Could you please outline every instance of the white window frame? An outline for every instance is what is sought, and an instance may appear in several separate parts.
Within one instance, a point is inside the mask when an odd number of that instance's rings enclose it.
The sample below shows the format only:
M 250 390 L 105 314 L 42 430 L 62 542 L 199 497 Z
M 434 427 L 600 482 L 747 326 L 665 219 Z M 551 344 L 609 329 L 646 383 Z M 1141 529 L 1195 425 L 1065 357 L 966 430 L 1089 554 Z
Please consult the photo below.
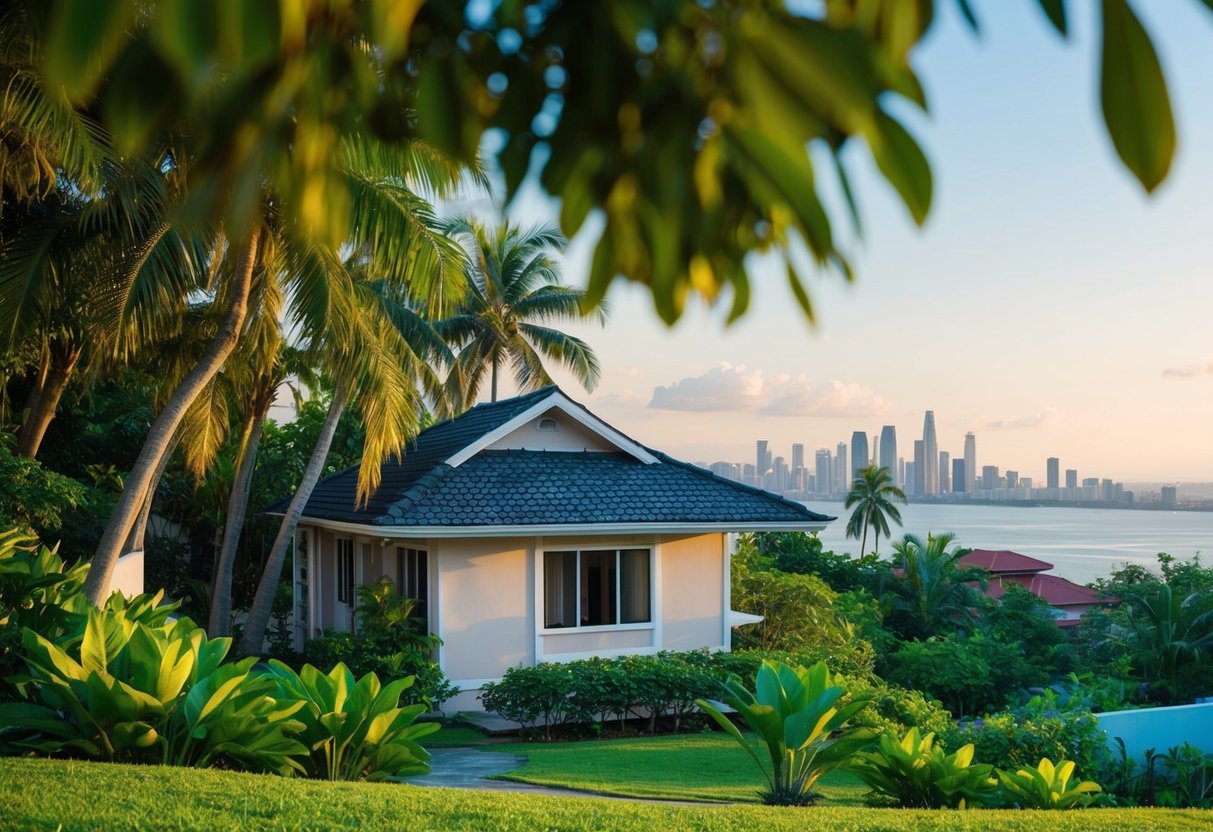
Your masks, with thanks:
M 660 613 L 658 573 L 658 546 L 654 541 L 640 543 L 589 542 L 564 546 L 536 547 L 536 622 L 538 635 L 565 635 L 650 630 L 656 630 Z M 648 554 L 649 576 L 649 622 L 623 623 L 583 626 L 578 623 L 574 626 L 551 628 L 544 626 L 547 617 L 546 604 L 546 554 L 575 552 L 575 585 L 577 589 L 575 600 L 575 620 L 579 622 L 581 617 L 581 553 L 586 552 L 602 552 L 614 550 L 616 558 L 615 606 L 617 617 L 621 616 L 622 550 L 645 550 Z

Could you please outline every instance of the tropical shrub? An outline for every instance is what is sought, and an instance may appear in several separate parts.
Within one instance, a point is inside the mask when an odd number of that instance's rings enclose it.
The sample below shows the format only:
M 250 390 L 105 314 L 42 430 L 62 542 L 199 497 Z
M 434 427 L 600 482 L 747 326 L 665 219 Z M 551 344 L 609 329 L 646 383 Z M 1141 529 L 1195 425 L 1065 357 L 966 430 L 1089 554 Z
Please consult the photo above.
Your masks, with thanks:
M 573 720 L 575 710 L 570 700 L 573 689 L 573 675 L 569 664 L 541 663 L 532 667 L 515 667 L 507 669 L 500 682 L 485 684 L 480 697 L 485 710 L 497 713 L 504 718 L 521 724 L 529 733 L 541 728 L 545 739 L 552 739 L 556 730 Z
M 882 663 L 881 671 L 889 680 L 907 688 L 919 690 L 937 699 L 958 718 L 1004 707 L 1012 695 L 1026 687 L 1045 683 L 1048 678 L 1028 665 L 1020 645 L 1007 643 L 978 634 L 967 636 L 954 633 L 947 636 L 905 643 Z
M 150 625 L 137 619 L 148 611 L 141 605 L 89 611 L 80 640 L 67 636 L 59 645 L 28 629 L 23 633 L 24 658 L 31 674 L 17 685 L 30 693 L 28 701 L 0 704 L 0 749 L 55 755 L 81 756 L 111 761 L 193 766 L 221 765 L 288 774 L 300 767 L 293 758 L 307 750 L 288 735 L 302 726 L 290 718 L 303 703 L 280 704 L 269 696 L 274 683 L 252 671 L 255 659 L 222 665 L 231 643 L 228 639 L 207 640 L 204 633 L 187 619 Z
M 14 526 L 24 531 L 40 534 L 59 531 L 63 525 L 63 515 L 84 504 L 89 498 L 89 488 L 80 482 L 47 469 L 38 461 L 15 455 L 0 442 L 0 482 L 4 482 L 4 488 L 0 490 L 0 528 Z
M 1207 754 L 1188 743 L 1171 748 L 1164 754 L 1152 748 L 1145 751 L 1140 764 L 1128 756 L 1123 740 L 1117 736 L 1118 756 L 1102 772 L 1100 778 L 1106 795 L 1120 805 L 1140 806 L 1145 805 L 1181 808 L 1213 808 L 1213 754 Z
M 881 734 L 877 749 L 869 752 L 860 752 L 848 768 L 869 786 L 874 794 L 890 799 L 902 808 L 963 808 L 984 804 L 994 794 L 998 784 L 992 765 L 973 763 L 974 747 L 968 744 L 949 754 L 935 742 L 935 735 L 929 732 L 922 736 L 916 728 L 912 728 L 899 740 L 892 734 Z
M 838 703 L 847 692 L 843 687 L 831 684 L 830 672 L 823 661 L 807 669 L 765 661 L 757 672 L 755 691 L 751 692 L 734 676 L 724 683 L 723 701 L 735 710 L 766 748 L 770 764 L 770 774 L 749 741 L 720 709 L 703 699 L 697 700 L 698 706 L 707 713 L 746 750 L 767 779 L 769 788 L 763 792 L 763 801 L 775 805 L 803 805 L 814 801 L 813 787 L 822 775 L 843 766 L 872 739 L 872 733 L 867 729 L 848 726 L 849 721 L 869 704 L 866 699 L 855 697 L 846 706 Z
M 277 698 L 292 705 L 298 724 L 295 732 L 307 748 L 302 770 L 310 777 L 331 780 L 380 780 L 389 777 L 405 777 L 428 772 L 430 755 L 416 741 L 440 728 L 437 723 L 416 723 L 416 718 L 426 710 L 423 704 L 400 706 L 401 694 L 414 683 L 412 677 L 400 678 L 383 685 L 373 672 L 357 680 L 347 667 L 339 664 L 326 674 L 307 664 L 297 673 L 280 661 L 271 659 L 268 677 L 275 681 Z
M 1041 758 L 1074 760 L 1081 774 L 1093 775 L 1101 771 L 1109 760 L 1106 736 L 1094 716 L 1088 713 L 1037 715 L 1027 711 L 997 713 L 974 719 L 960 720 L 939 737 L 946 749 L 953 750 L 967 744 L 974 744 L 977 758 L 1001 769 L 1011 771 L 1034 766 Z
M 1055 766 L 1048 758 L 1042 758 L 1035 768 L 1022 768 L 1013 774 L 1005 771 L 999 771 L 999 778 L 1010 802 L 1022 808 L 1063 810 L 1087 807 L 1092 804 L 1101 790 L 1099 785 L 1090 781 L 1081 781 L 1072 785 L 1070 781 L 1074 773 L 1075 762 L 1061 759 Z
M 373 673 L 386 681 L 412 676 L 415 680 L 414 685 L 406 689 L 402 695 L 408 704 L 425 703 L 435 708 L 459 692 L 445 676 L 437 663 L 432 660 L 429 649 L 413 645 L 393 650 L 391 645 L 384 645 L 361 634 L 327 629 L 322 636 L 310 640 L 306 643 L 305 656 L 308 662 L 320 668 L 330 669 L 343 663 L 358 677 Z

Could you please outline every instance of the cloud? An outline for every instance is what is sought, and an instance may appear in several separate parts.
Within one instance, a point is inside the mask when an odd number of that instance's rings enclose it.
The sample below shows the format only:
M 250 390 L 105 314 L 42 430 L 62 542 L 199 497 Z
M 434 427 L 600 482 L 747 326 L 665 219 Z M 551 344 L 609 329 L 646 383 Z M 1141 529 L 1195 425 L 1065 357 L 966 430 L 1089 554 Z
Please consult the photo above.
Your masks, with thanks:
M 1213 359 L 1206 359 L 1200 364 L 1174 368 L 1167 368 L 1162 373 L 1164 378 L 1186 379 L 1209 375 L 1213 375 Z
M 864 386 L 831 379 L 819 382 L 803 374 L 795 376 L 780 374 L 768 377 L 761 371 L 747 371 L 744 365 L 732 365 L 725 363 L 700 375 L 684 378 L 668 386 L 655 387 L 649 408 L 693 412 L 755 412 L 761 415 L 788 416 L 848 417 L 882 415 L 888 410 L 888 401 Z
M 1065 412 L 1058 409 L 1049 407 L 1034 415 L 1028 415 L 1005 419 L 992 419 L 985 422 L 985 428 L 996 430 L 1025 430 L 1058 423 L 1065 418 Z

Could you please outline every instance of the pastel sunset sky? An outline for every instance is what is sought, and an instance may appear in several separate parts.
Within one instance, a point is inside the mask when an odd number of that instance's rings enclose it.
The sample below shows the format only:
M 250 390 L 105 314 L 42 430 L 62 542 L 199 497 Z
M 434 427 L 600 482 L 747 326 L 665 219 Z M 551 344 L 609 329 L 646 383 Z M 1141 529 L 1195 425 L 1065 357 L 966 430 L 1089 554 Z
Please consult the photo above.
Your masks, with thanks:
M 979 37 L 966 30 L 949 2 L 914 62 L 927 89 L 931 115 L 908 120 L 934 164 L 935 202 L 927 225 L 918 230 L 863 154 L 851 152 L 864 228 L 863 240 L 855 239 L 841 210 L 834 212 L 859 276 L 853 286 L 823 272 L 811 286 L 819 321 L 811 328 L 793 303 L 780 270 L 757 256 L 751 262 L 754 301 L 743 321 L 726 328 L 721 309 L 690 308 L 673 329 L 659 322 L 644 289 L 619 283 L 611 290 L 608 325 L 564 327 L 592 343 L 604 367 L 602 383 L 588 395 L 560 372 L 556 378 L 574 398 L 640 441 L 690 461 L 753 461 L 755 439 L 770 439 L 775 454 L 789 457 L 792 442 L 831 449 L 858 428 L 875 435 L 885 423 L 897 425 L 900 454 L 910 456 L 927 408 L 936 411 L 940 449 L 960 454 L 965 431 L 977 433 L 978 464 L 997 464 L 1043 481 L 1048 455 L 1085 475 L 1131 480 L 1213 480 L 1213 56 L 1207 52 L 1213 14 L 1193 0 L 1153 0 L 1134 4 L 1160 51 L 1179 128 L 1179 152 L 1169 180 L 1149 198 L 1120 166 L 1104 132 L 1098 105 L 1097 3 L 1071 3 L 1071 40 L 1057 38 L 1034 2 L 975 2 L 983 26 Z M 567 281 L 583 286 L 598 227 L 591 222 L 566 251 Z M 522 222 L 554 221 L 553 203 L 533 189 L 514 202 L 509 215 Z

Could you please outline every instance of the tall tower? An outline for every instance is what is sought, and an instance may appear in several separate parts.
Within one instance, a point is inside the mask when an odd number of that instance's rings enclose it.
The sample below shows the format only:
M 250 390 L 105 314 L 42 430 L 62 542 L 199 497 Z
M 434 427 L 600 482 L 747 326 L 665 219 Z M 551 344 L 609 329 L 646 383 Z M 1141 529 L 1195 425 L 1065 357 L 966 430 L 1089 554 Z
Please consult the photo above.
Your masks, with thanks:
M 923 432 L 924 458 L 924 465 L 922 475 L 924 494 L 935 494 L 939 492 L 939 463 L 934 413 L 928 409 L 925 415 Z
M 954 493 L 965 493 L 967 482 L 967 478 L 965 470 L 965 460 L 962 458 L 957 458 L 952 461 L 952 487 Z
M 791 468 L 793 472 L 804 467 L 805 463 L 805 447 L 803 443 L 794 443 L 792 446 L 792 459 Z
M 856 431 L 852 433 L 851 444 L 851 477 L 846 489 L 849 491 L 851 483 L 860 476 L 859 472 L 870 464 L 869 460 L 868 437 L 865 431 Z
M 850 470 L 848 464 L 848 450 L 846 442 L 841 442 L 837 444 L 835 461 L 836 471 L 835 492 L 846 494 L 850 489 L 851 481 L 849 478 Z
M 756 473 L 760 483 L 771 468 L 772 461 L 771 454 L 768 448 L 768 440 L 757 440 L 756 447 Z
M 1046 487 L 1050 489 L 1056 489 L 1060 487 L 1060 477 L 1059 458 L 1055 457 L 1051 457 L 1047 459 L 1047 478 Z
M 914 452 L 912 493 L 917 496 L 922 496 L 926 494 L 925 485 L 926 460 L 925 455 L 925 440 L 914 440 Z M 906 476 L 909 477 L 909 471 Z
M 950 454 L 946 451 L 940 451 L 938 468 L 939 476 L 939 493 L 949 493 L 952 489 L 949 476 Z
M 965 434 L 964 451 L 964 455 L 966 483 L 965 491 L 969 492 L 975 491 L 977 475 L 976 454 L 975 436 L 971 431 Z
M 884 425 L 880 435 L 879 456 L 878 465 L 887 468 L 891 477 L 895 483 L 898 483 L 898 463 L 895 426 L 891 425 Z
M 831 452 L 827 449 L 820 449 L 816 451 L 815 464 L 815 489 L 817 493 L 824 494 L 832 493 L 831 467 Z

